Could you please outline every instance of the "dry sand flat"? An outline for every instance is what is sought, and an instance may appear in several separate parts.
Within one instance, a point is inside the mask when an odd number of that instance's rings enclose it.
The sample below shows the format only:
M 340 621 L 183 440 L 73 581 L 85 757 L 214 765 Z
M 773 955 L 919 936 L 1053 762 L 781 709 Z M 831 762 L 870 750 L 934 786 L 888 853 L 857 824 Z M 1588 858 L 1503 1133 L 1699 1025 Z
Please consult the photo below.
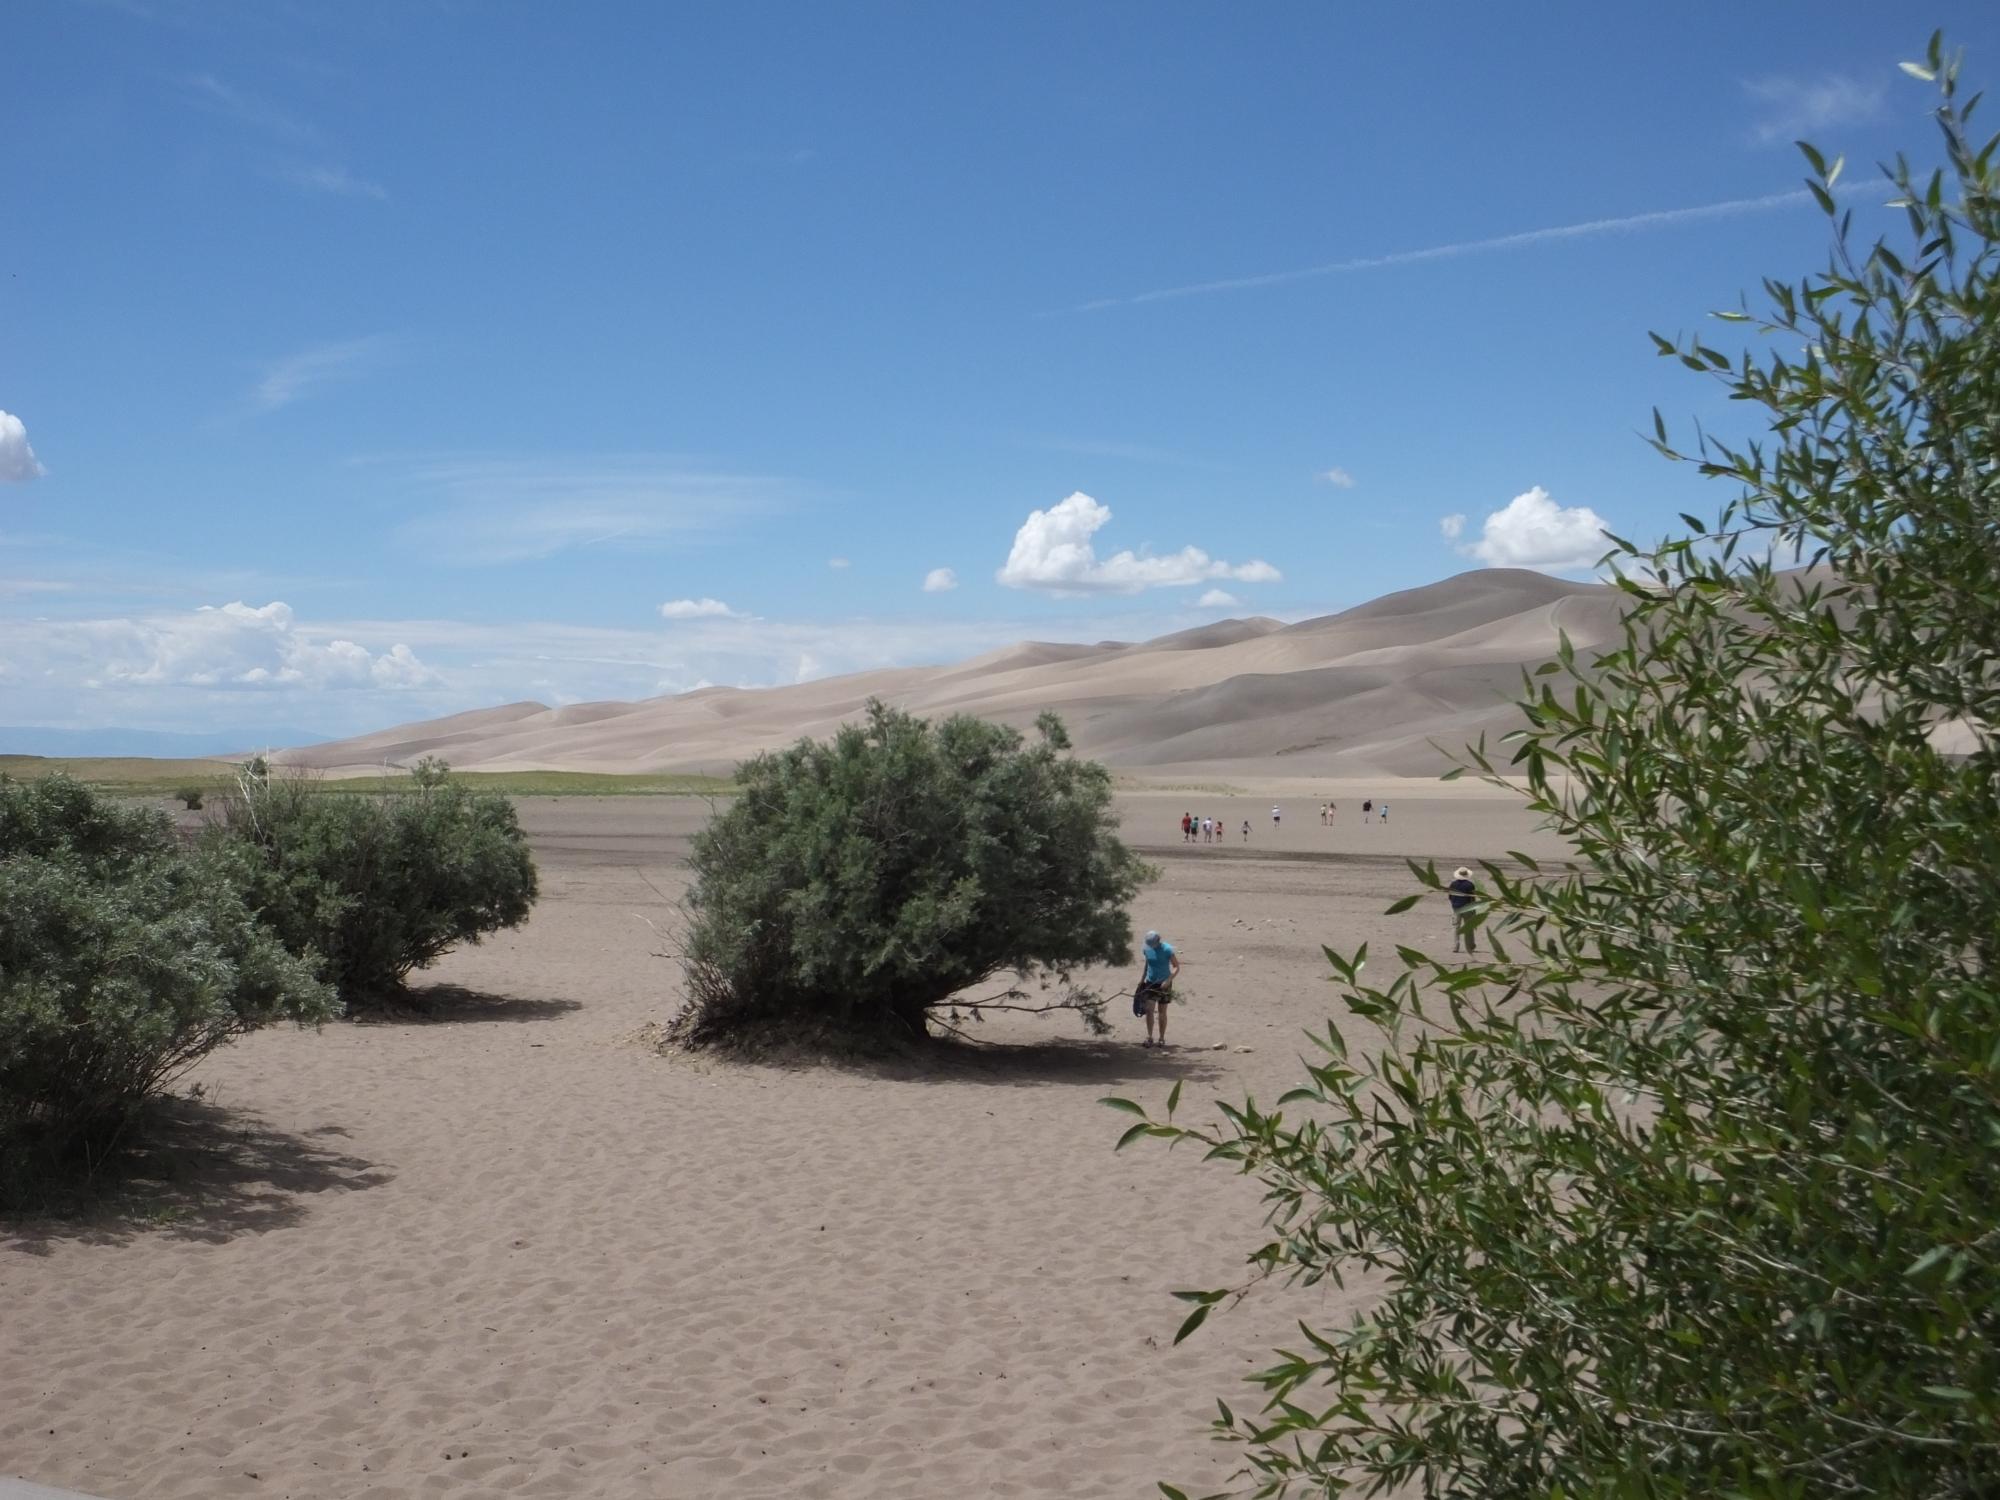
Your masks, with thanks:
M 279 759 L 336 773 L 372 772 L 437 753 L 463 769 L 726 773 L 740 759 L 807 735 L 822 736 L 858 716 L 870 696 L 928 715 L 962 711 L 1023 726 L 1050 707 L 1063 713 L 1080 752 L 1124 769 L 1168 778 L 1430 775 L 1440 763 L 1433 742 L 1454 748 L 1515 726 L 1522 669 L 1551 658 L 1563 631 L 1584 651 L 1614 638 L 1622 595 L 1604 586 L 1572 584 L 1521 570 L 1485 569 L 1383 598 L 1336 615 L 1285 626 L 1273 620 L 1231 620 L 1138 644 L 1111 642 L 1085 646 L 1026 643 L 955 666 L 900 668 L 771 689 L 710 688 L 669 698 L 548 708 L 536 702 L 506 705 L 281 754 Z
M 677 1004 L 676 976 L 650 929 L 684 887 L 686 842 L 705 810 L 693 799 L 531 800 L 522 807 L 542 861 L 546 896 L 531 925 L 440 965 L 437 1020 L 262 1034 L 210 1060 L 198 1075 L 214 1106 L 192 1124 L 200 1154 L 187 1181 L 123 1221 L 17 1228 L 0 1247 L 0 1472 L 121 1500 L 143 1497 L 664 1496 L 1144 1496 L 1161 1477 L 1199 1489 L 1222 1481 L 1229 1454 L 1205 1439 L 1216 1396 L 1247 1402 L 1237 1382 L 1305 1317 L 1340 1320 L 1342 1293 L 1264 1295 L 1175 1350 L 1176 1288 L 1226 1284 L 1257 1240 L 1257 1191 L 1187 1152 L 1110 1151 L 1120 1120 L 1095 1102 L 1109 1092 L 1156 1101 L 1184 1078 L 1187 1110 L 1250 1090 L 1267 1099 L 1296 1079 L 1298 1032 L 1325 1017 L 1333 997 L 1319 943 L 1395 939 L 1449 946 L 1441 901 L 1392 920 L 1380 912 L 1409 882 L 1399 857 L 1556 852 L 1511 803 L 1429 784 L 1387 784 L 1392 824 L 1359 826 L 1358 798 L 1331 830 L 1301 801 L 1272 832 L 1268 797 L 1211 800 L 1210 814 L 1254 821 L 1251 847 L 1179 845 L 1177 793 L 1126 799 L 1128 831 L 1164 869 L 1134 915 L 1178 944 L 1187 961 L 1170 1054 L 1145 1052 L 1127 1006 L 1114 1043 L 1089 1043 L 1071 1021 L 994 1020 L 982 1032 L 1033 1046 L 923 1077 L 727 1066 L 662 1058 L 628 1040 Z

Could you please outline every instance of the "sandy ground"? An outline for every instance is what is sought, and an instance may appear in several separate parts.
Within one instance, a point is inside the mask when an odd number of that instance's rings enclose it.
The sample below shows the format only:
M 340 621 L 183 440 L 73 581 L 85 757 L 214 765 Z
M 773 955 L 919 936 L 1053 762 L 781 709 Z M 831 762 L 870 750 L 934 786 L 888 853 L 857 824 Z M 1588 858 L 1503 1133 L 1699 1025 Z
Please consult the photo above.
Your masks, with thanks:
M 0 1472 L 109 1497 L 693 1496 L 1148 1496 L 1163 1478 L 1200 1493 L 1226 1480 L 1231 1453 L 1206 1439 L 1217 1396 L 1248 1404 L 1239 1379 L 1307 1319 L 1341 1321 L 1342 1294 L 1265 1292 L 1176 1349 L 1173 1289 L 1227 1284 L 1259 1240 L 1256 1186 L 1157 1146 L 1111 1152 L 1121 1119 L 1096 1102 L 1112 1092 L 1155 1102 L 1185 1079 L 1184 1112 L 1207 1115 L 1212 1097 L 1273 1096 L 1297 1078 L 1298 1036 L 1334 1003 L 1319 945 L 1390 939 L 1449 947 L 1441 899 L 1395 919 L 1381 910 L 1411 885 L 1399 858 L 1557 853 L 1515 805 L 1429 784 L 1385 785 L 1393 820 L 1361 826 L 1357 795 L 1323 828 L 1316 797 L 1289 800 L 1274 830 L 1269 799 L 1169 792 L 1123 797 L 1128 833 L 1163 869 L 1134 916 L 1176 942 L 1186 962 L 1170 1053 L 1146 1052 L 1126 1005 L 1113 1042 L 1089 1042 L 1072 1019 L 991 1021 L 982 1033 L 1017 1045 L 933 1078 L 718 1065 L 663 1058 L 630 1039 L 677 1007 L 677 977 L 645 919 L 668 924 L 702 803 L 684 799 L 530 800 L 522 808 L 542 865 L 545 897 L 529 927 L 451 957 L 434 972 L 433 1020 L 261 1034 L 208 1061 L 195 1076 L 208 1102 L 187 1114 L 185 1172 L 124 1216 L 88 1224 L 0 1225 Z M 1179 843 L 1182 810 L 1222 817 L 1234 831 L 1221 847 Z

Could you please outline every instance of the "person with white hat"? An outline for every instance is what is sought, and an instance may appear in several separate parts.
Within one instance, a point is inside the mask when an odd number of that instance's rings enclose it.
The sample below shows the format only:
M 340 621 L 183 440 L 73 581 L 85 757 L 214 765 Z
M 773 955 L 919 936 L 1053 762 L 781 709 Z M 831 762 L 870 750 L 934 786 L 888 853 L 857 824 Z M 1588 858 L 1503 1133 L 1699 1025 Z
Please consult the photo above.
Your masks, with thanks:
M 1142 1005 L 1147 1027 L 1147 1038 L 1143 1045 L 1165 1047 L 1172 985 L 1181 965 L 1175 949 L 1164 941 L 1159 932 L 1149 930 L 1144 935 L 1142 976 L 1134 999 Z
M 1476 889 L 1470 868 L 1461 865 L 1454 872 L 1454 876 L 1447 889 L 1454 922 L 1454 953 L 1463 951 L 1469 954 L 1476 952 Z

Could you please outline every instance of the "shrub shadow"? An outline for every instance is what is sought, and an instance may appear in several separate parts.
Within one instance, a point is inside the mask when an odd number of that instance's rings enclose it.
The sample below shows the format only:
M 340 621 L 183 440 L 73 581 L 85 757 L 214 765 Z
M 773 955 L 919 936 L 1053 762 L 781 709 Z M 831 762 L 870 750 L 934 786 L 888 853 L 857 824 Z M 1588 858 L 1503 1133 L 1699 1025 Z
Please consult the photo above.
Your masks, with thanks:
M 124 1151 L 85 1182 L 53 1195 L 45 1208 L 0 1220 L 0 1247 L 29 1254 L 47 1254 L 58 1240 L 117 1246 L 151 1234 L 210 1244 L 296 1225 L 307 1216 L 312 1196 L 330 1192 L 362 1191 L 390 1181 L 394 1174 L 380 1165 L 322 1145 L 322 1139 L 346 1134 L 338 1127 L 323 1127 L 303 1137 L 274 1130 L 249 1113 L 184 1098 L 163 1100 L 136 1124 Z
M 831 1070 L 888 1082 L 928 1084 L 971 1083 L 1003 1087 L 1090 1086 L 1129 1083 L 1220 1080 L 1225 1074 L 1222 1052 L 1207 1048 L 1146 1049 L 1133 1041 L 1106 1039 L 1055 1039 L 1030 1043 L 984 1042 L 935 1037 L 921 1045 L 869 1051 L 840 1038 L 795 1043 L 779 1042 L 735 1048 L 703 1048 L 690 1053 L 674 1042 L 646 1039 L 665 1054 L 695 1056 L 721 1065 L 794 1071 Z
M 1097 1038 L 1058 1039 L 1029 1043 L 985 1043 L 947 1038 L 937 1040 L 917 1055 L 877 1063 L 876 1070 L 882 1077 L 922 1083 L 975 1082 L 1014 1087 L 1053 1085 L 1099 1086 L 1130 1082 L 1214 1081 L 1224 1076 L 1218 1060 L 1224 1055 L 1211 1049 L 1182 1048 L 1148 1049 L 1134 1041 Z
M 458 1023 L 513 1023 L 551 1021 L 582 1008 L 581 1001 L 564 998 L 527 998 L 494 994 L 447 983 L 438 983 L 410 989 L 403 994 L 378 1001 L 365 1002 L 351 1010 L 350 1020 L 363 1025 L 417 1025 Z

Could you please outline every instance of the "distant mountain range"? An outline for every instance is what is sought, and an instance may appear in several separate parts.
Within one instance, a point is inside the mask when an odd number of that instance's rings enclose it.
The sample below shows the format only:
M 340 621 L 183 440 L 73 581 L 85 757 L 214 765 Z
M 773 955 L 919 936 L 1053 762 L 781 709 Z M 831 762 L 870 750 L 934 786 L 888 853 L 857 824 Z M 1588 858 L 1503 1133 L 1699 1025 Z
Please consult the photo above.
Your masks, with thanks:
M 1561 630 L 1582 650 L 1618 639 L 1621 594 L 1608 586 L 1571 583 L 1522 570 L 1487 569 L 1390 595 L 1341 613 L 1288 625 L 1266 618 L 1232 619 L 1140 643 L 1021 644 L 955 665 L 880 670 L 774 689 L 707 688 L 670 697 L 549 707 L 535 702 L 512 703 L 283 753 L 277 759 L 335 772 L 377 769 L 439 754 L 459 768 L 726 773 L 740 758 L 808 736 L 825 736 L 877 698 L 928 716 L 961 712 L 1026 727 L 1046 708 L 1062 714 L 1079 751 L 1123 769 L 1159 776 L 1430 775 L 1443 768 L 1432 741 L 1452 747 L 1517 726 L 1522 670 L 1553 656 Z
M 111 757 L 197 758 L 237 754 L 270 747 L 308 745 L 324 738 L 321 732 L 300 729 L 228 730 L 208 732 L 171 732 L 115 727 L 76 729 L 21 726 L 0 728 L 0 753 L 64 758 Z

